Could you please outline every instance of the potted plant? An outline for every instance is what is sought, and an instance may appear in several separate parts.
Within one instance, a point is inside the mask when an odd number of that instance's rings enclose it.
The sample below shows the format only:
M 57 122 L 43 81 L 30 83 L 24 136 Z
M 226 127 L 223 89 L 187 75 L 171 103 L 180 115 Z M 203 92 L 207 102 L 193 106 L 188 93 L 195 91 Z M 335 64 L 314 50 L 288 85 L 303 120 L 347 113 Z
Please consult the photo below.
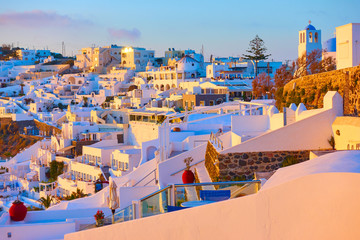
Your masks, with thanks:
M 25 218 L 27 213 L 27 209 L 25 205 L 21 201 L 17 199 L 12 204 L 12 205 L 9 210 L 9 213 L 11 220 L 16 221 L 23 221 Z
M 190 164 L 193 160 L 192 156 L 184 159 L 184 163 L 186 164 L 186 170 L 184 170 L 184 172 L 182 176 L 182 180 L 184 184 L 194 183 L 195 178 L 194 174 L 190 169 Z
M 94 215 L 96 222 L 96 226 L 99 227 L 104 225 L 104 216 L 105 218 L 103 211 L 99 210 L 98 210 L 96 214 Z

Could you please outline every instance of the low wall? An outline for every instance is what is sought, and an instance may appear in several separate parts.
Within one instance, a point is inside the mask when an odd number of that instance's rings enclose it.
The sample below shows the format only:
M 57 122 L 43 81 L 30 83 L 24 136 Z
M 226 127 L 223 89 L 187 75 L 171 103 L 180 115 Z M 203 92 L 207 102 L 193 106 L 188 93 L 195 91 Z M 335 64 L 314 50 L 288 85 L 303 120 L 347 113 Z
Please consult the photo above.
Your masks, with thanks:
M 70 233 L 75 232 L 75 222 L 67 222 L 51 222 L 47 223 L 27 224 L 20 224 L 12 225 L 0 226 L 0 239 L 6 239 L 27 240 L 36 240 L 57 239 L 61 239 L 66 234 Z

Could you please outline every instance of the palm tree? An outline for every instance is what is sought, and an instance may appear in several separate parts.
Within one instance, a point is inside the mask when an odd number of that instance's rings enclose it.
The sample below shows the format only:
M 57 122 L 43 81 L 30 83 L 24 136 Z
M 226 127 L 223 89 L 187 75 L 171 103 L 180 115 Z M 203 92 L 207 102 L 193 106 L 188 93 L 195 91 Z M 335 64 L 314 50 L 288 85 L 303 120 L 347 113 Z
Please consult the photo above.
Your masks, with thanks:
M 53 200 L 54 199 L 53 196 L 49 195 L 46 195 L 46 199 L 45 197 L 42 197 L 38 200 L 45 208 L 46 209 L 50 207 Z
M 82 198 L 86 196 L 88 195 L 83 193 L 83 189 L 80 190 L 78 187 L 76 193 L 76 198 Z
M 21 86 L 21 90 L 20 94 L 24 94 L 24 89 L 22 88 L 26 85 L 23 83 L 21 83 L 20 86 Z

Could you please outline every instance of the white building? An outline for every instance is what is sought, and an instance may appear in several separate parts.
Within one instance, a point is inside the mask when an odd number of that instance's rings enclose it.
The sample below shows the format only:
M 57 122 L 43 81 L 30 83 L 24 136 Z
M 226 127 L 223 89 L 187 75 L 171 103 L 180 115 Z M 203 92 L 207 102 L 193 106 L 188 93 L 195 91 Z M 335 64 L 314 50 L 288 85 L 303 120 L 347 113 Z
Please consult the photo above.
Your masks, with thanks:
M 121 49 L 121 66 L 126 67 L 124 68 L 129 68 L 136 71 L 144 71 L 149 61 L 150 62 L 154 65 L 154 57 L 155 51 L 153 50 L 147 50 L 144 48 L 140 48 L 126 47 Z
M 106 72 L 106 68 L 112 65 L 120 64 L 121 58 L 121 53 L 122 47 L 114 45 L 109 46 L 101 47 L 90 47 L 81 49 L 81 54 L 76 55 L 76 60 L 74 63 L 75 66 L 81 69 L 88 70 L 95 72 Z
M 342 26 L 336 27 L 336 51 L 337 65 L 337 69 L 341 69 L 356 66 L 360 64 L 360 23 L 350 23 Z
M 161 91 L 165 91 L 174 88 L 178 88 L 181 82 L 195 81 L 199 80 L 199 73 L 201 69 L 198 61 L 191 57 L 186 55 L 174 64 L 176 66 L 168 66 L 156 68 L 152 68 L 148 71 L 144 72 L 140 72 L 138 75 L 145 79 L 151 79 L 151 82 L 156 89 Z

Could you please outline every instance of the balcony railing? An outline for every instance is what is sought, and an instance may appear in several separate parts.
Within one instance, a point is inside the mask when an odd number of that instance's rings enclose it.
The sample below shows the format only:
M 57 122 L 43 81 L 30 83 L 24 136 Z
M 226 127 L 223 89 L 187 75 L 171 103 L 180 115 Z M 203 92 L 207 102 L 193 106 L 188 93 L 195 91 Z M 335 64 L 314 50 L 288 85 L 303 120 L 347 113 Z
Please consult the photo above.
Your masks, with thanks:
M 182 202 L 198 200 L 200 190 L 231 190 L 231 198 L 236 198 L 256 193 L 260 188 L 261 180 L 252 180 L 250 181 L 240 181 L 218 182 L 197 183 L 189 184 L 176 184 L 170 185 L 133 202 L 134 203 L 120 210 L 116 210 L 114 216 L 114 223 L 118 223 L 132 220 L 140 218 L 152 216 L 168 212 L 167 206 L 181 206 Z M 97 227 L 94 220 L 94 223 L 80 227 L 80 231 Z M 112 215 L 105 217 L 105 225 L 112 224 Z

